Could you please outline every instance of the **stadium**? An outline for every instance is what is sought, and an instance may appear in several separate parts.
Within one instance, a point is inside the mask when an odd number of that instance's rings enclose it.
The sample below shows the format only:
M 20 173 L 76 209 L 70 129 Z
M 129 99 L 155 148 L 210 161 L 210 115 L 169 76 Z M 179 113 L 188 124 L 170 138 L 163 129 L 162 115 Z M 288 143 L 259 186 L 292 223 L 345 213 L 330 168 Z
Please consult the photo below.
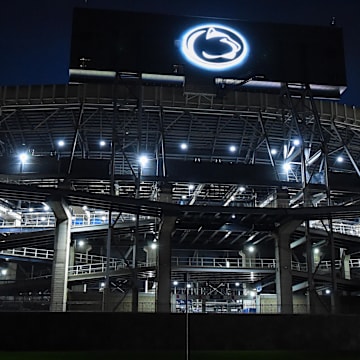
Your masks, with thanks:
M 172 73 L 158 71 L 163 62 L 145 59 L 130 73 L 127 60 L 109 72 L 111 51 L 88 52 L 77 44 L 88 45 L 75 31 L 69 85 L 1 86 L 1 176 L 0 199 L 1 238 L 0 245 L 1 269 L 0 310 L 15 312 L 76 312 L 190 314 L 194 319 L 201 314 L 233 314 L 249 321 L 246 314 L 358 315 L 360 280 L 359 236 L 360 110 L 337 102 L 346 87 L 344 64 L 341 54 L 327 67 L 322 63 L 321 52 L 301 58 L 301 71 L 290 61 L 299 55 L 290 50 L 279 74 L 246 69 L 242 77 L 233 77 L 232 71 L 215 79 L 215 85 L 209 85 L 202 70 L 190 68 L 189 75 L 183 63 L 172 63 Z M 230 28 L 211 24 L 212 36 L 221 36 L 233 52 L 239 51 Z M 311 30 L 312 37 L 332 35 L 335 43 L 342 40 L 337 28 Z M 99 12 L 78 10 L 77 17 L 83 16 L 80 31 Z M 193 47 L 203 28 L 197 28 L 188 36 Z M 224 53 L 225 60 L 215 66 L 223 66 L 233 54 Z M 101 38 L 87 42 L 102 45 Z M 250 49 L 248 57 L 261 55 Z M 297 28 L 291 27 L 294 41 Z

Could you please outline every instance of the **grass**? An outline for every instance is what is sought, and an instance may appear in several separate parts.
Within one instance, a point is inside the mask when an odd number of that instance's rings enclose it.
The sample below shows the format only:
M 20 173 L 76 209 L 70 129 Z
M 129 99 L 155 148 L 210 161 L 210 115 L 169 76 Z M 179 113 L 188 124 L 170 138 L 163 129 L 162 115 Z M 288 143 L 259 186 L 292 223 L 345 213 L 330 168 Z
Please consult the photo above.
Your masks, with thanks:
M 88 352 L 84 351 L 64 352 L 47 352 L 0 352 L 0 359 L 3 360 L 105 360 L 109 359 L 134 360 L 185 360 L 185 353 L 179 352 L 135 352 L 106 351 Z M 305 360 L 358 360 L 360 357 L 360 353 L 350 352 L 336 352 L 338 353 L 320 352 L 264 351 L 221 351 L 210 352 L 202 351 L 200 352 L 191 352 L 189 356 L 189 360 Z

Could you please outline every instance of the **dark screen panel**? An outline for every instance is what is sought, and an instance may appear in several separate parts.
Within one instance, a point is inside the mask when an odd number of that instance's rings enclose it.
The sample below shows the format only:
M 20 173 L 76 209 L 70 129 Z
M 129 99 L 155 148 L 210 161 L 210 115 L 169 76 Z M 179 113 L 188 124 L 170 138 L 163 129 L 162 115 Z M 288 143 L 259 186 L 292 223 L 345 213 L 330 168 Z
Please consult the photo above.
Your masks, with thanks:
M 335 27 L 313 27 L 295 25 L 261 24 L 236 21 L 191 17 L 185 17 L 91 9 L 74 9 L 70 68 L 81 68 L 82 58 L 90 60 L 85 62 L 88 69 L 105 70 L 114 70 L 118 72 L 128 72 L 170 74 L 174 73 L 175 65 L 180 65 L 180 70 L 186 77 L 186 81 L 212 81 L 216 77 L 245 79 L 255 75 L 263 75 L 267 81 L 288 82 L 296 82 L 326 85 L 345 85 L 346 81 L 342 37 L 342 30 Z M 198 58 L 205 59 L 206 63 L 233 61 L 246 48 L 247 54 L 241 62 L 228 68 L 215 69 L 205 66 L 201 67 L 185 56 L 182 48 L 185 32 L 191 33 L 188 43 L 191 48 L 196 50 Z

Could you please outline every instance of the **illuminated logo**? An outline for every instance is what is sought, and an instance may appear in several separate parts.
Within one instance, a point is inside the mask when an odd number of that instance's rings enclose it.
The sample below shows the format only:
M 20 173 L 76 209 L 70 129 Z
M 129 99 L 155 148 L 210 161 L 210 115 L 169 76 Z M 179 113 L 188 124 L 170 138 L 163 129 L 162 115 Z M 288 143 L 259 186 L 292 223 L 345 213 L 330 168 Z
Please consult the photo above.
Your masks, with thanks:
M 186 59 L 194 65 L 201 67 L 208 70 L 227 70 L 242 63 L 246 59 L 248 52 L 248 46 L 246 40 L 240 33 L 233 29 L 222 25 L 212 24 L 201 25 L 191 29 L 184 34 L 181 44 L 181 49 Z

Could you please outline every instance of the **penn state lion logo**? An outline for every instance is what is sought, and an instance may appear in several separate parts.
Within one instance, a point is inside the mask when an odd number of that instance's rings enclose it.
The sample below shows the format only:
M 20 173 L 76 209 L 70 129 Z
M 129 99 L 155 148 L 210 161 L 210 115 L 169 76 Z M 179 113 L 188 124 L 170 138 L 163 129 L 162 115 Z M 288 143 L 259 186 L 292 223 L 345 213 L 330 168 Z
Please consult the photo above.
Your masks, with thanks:
M 186 32 L 182 39 L 181 48 L 186 59 L 195 65 L 210 70 L 226 70 L 230 68 L 241 64 L 247 56 L 248 50 L 248 46 L 244 37 L 234 29 L 220 25 L 210 24 L 208 25 L 201 25 Z

